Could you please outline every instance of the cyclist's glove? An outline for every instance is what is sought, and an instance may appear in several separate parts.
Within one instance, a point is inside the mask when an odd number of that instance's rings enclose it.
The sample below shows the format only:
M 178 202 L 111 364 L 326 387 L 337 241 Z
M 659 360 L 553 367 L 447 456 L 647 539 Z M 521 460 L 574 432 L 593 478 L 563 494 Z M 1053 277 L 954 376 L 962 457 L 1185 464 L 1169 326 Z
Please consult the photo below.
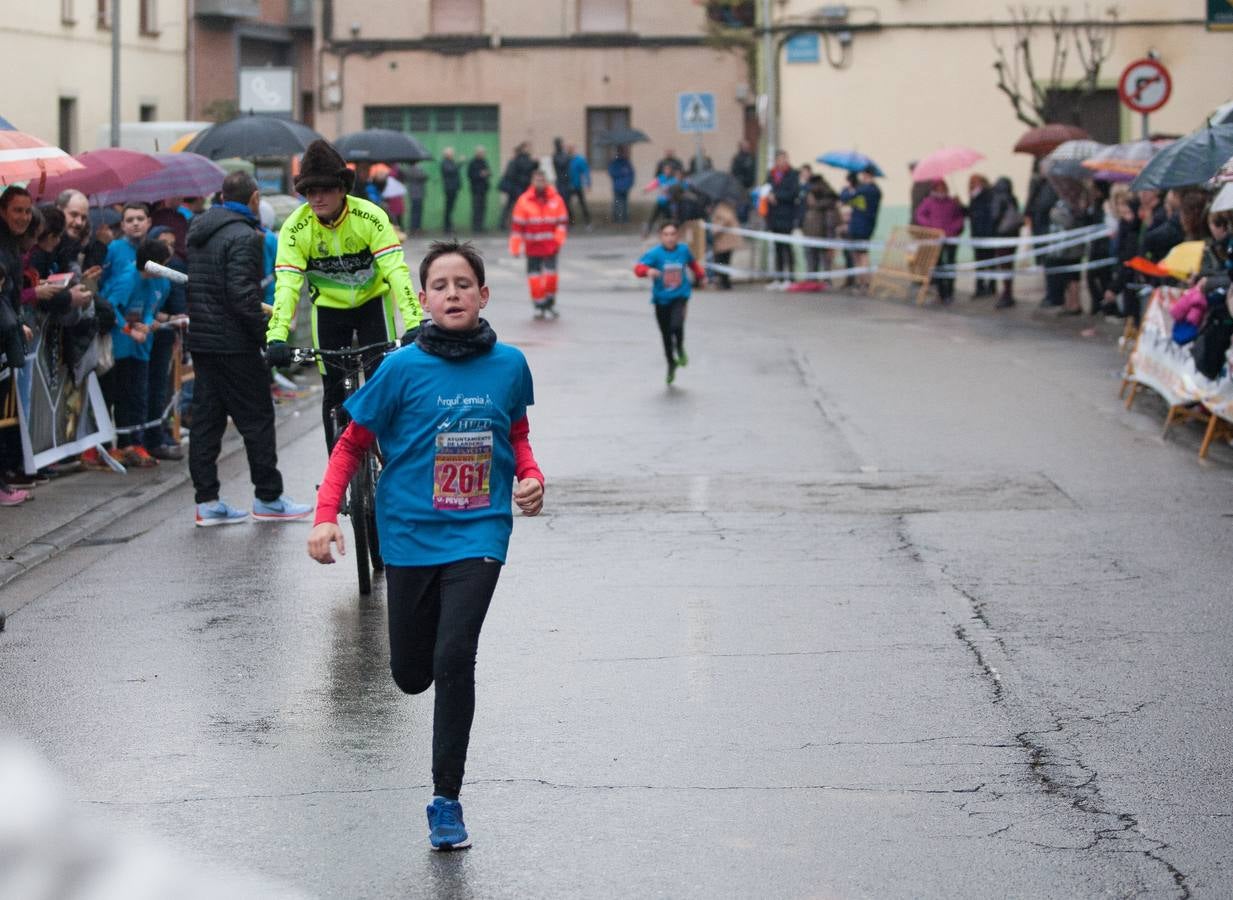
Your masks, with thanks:
M 415 342 L 416 337 L 421 326 L 416 325 L 405 332 L 401 338 L 400 341 L 401 346 L 406 346 Z
M 269 364 L 274 367 L 284 367 L 289 366 L 292 362 L 292 349 L 285 341 L 270 341 L 266 350 L 266 358 Z

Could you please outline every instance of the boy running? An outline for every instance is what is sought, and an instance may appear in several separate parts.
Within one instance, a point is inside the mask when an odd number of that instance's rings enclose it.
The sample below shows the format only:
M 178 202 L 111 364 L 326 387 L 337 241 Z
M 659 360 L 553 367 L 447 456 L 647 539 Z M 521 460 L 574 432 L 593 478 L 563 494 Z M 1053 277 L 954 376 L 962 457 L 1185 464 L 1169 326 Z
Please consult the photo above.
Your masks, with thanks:
M 434 796 L 427 810 L 432 850 L 460 849 L 471 845 L 458 800 L 474 711 L 474 668 L 479 634 L 505 558 L 512 526 L 511 498 L 527 517 L 541 512 L 544 480 L 530 448 L 526 408 L 533 403 L 532 376 L 521 351 L 496 341 L 495 333 L 479 314 L 489 300 L 482 259 L 471 244 L 443 241 L 432 244 L 420 267 L 420 302 L 432 318 L 419 329 L 414 342 L 388 356 L 375 375 L 344 403 L 352 421 L 336 443 L 319 491 L 316 524 L 308 540 L 309 556 L 321 563 L 334 563 L 330 543 L 346 553 L 336 514 L 347 484 L 360 465 L 365 451 L 379 440 L 385 464 L 377 491 L 377 525 L 386 573 L 392 675 L 405 693 L 419 694 L 435 682 L 433 757 Z
M 684 326 L 687 303 L 693 290 L 685 269 L 692 272 L 695 284 L 700 288 L 705 284 L 704 271 L 687 246 L 679 243 L 678 225 L 668 221 L 660 227 L 660 244 L 646 251 L 633 269 L 637 277 L 653 277 L 651 302 L 654 306 L 668 367 L 666 381 L 670 385 L 674 382 L 676 368 L 687 366 L 688 358 L 684 348 Z

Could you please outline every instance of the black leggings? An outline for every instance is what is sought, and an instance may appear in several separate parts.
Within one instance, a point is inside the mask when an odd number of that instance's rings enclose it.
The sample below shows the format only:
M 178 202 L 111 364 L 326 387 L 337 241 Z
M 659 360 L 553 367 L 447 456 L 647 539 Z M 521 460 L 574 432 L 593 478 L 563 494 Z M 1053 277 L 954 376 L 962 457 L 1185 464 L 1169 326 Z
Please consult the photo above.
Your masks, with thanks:
M 774 241 L 774 248 L 775 268 L 777 271 L 775 279 L 793 281 L 795 264 L 792 244 L 785 241 Z M 787 235 L 791 232 L 775 229 L 771 229 L 774 233 Z
M 376 297 L 358 308 L 340 309 L 318 306 L 313 306 L 315 346 L 322 349 L 344 349 L 352 346 L 353 336 L 358 342 L 358 346 L 365 346 L 391 340 L 382 296 Z M 323 391 L 322 412 L 327 448 L 332 450 L 335 437 L 331 421 L 331 410 L 345 400 L 343 384 L 346 373 L 345 369 L 334 361 L 326 361 L 322 371 Z M 365 370 L 366 378 L 370 378 L 382 359 L 378 354 Z
M 420 694 L 435 682 L 432 767 L 435 794 L 457 800 L 461 787 L 475 704 L 475 664 L 479 635 L 503 565 L 496 560 L 472 558 L 437 566 L 386 566 L 391 671 L 397 686 L 407 694 Z
M 677 357 L 683 350 L 683 340 L 686 311 L 687 299 L 681 298 L 665 304 L 655 304 L 654 308 L 657 322 L 661 335 L 666 358 L 670 366 L 675 365 Z

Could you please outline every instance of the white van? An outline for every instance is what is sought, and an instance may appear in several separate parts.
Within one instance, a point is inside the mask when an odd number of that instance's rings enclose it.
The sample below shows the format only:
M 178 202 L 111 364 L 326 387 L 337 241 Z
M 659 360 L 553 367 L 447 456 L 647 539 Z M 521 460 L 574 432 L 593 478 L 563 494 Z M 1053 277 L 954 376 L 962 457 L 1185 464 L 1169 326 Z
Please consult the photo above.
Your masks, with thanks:
M 212 126 L 214 122 L 184 121 L 157 121 L 153 122 L 127 122 L 120 125 L 120 147 L 147 152 L 168 152 L 172 145 L 186 135 L 198 132 Z M 108 123 L 99 127 L 96 149 L 110 147 L 111 129 Z

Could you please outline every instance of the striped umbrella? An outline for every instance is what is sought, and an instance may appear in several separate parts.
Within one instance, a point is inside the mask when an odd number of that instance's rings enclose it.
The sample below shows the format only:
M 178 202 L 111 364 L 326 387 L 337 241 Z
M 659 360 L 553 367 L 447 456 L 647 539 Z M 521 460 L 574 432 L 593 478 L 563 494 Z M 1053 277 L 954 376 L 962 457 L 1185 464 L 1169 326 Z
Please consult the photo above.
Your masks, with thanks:
M 154 202 L 170 198 L 195 197 L 207 197 L 220 190 L 227 172 L 215 163 L 198 154 L 187 152 L 173 153 L 155 153 L 150 155 L 163 165 L 162 169 L 123 187 L 96 195 L 95 201 L 99 206 L 128 201 Z
M 1141 140 L 1108 146 L 1090 158 L 1082 162 L 1082 166 L 1092 171 L 1094 179 L 1110 181 L 1131 181 L 1161 149 L 1168 145 L 1168 141 Z
M 0 183 L 6 184 L 38 178 L 42 180 L 49 176 L 80 169 L 83 165 L 59 148 L 50 145 L 31 135 L 11 128 L 0 129 Z

